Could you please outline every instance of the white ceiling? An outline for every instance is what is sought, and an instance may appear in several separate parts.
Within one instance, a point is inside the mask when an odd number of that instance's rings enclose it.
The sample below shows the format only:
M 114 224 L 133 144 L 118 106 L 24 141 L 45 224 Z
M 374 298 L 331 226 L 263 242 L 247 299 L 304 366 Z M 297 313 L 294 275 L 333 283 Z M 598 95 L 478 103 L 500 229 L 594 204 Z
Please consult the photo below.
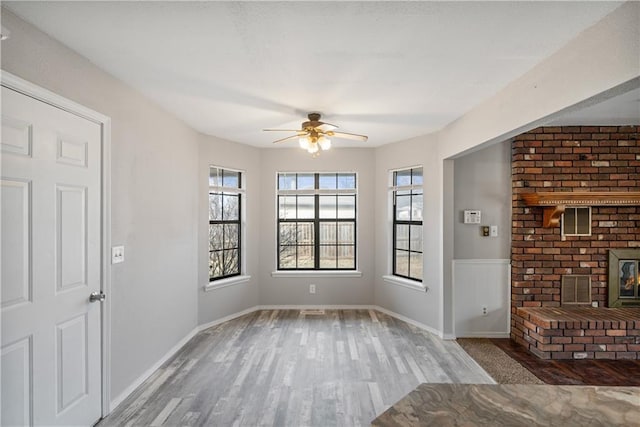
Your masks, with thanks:
M 287 134 L 261 132 L 262 128 L 298 128 L 309 111 L 320 111 L 326 121 L 340 125 L 340 130 L 370 135 L 368 146 L 376 146 L 433 132 L 452 122 L 536 65 L 621 4 L 615 2 L 252 2 L 3 2 L 9 9 L 84 56 L 98 66 L 132 86 L 199 131 L 222 138 L 261 147 L 272 146 L 271 141 Z M 362 146 L 362 142 L 340 141 L 342 146 Z

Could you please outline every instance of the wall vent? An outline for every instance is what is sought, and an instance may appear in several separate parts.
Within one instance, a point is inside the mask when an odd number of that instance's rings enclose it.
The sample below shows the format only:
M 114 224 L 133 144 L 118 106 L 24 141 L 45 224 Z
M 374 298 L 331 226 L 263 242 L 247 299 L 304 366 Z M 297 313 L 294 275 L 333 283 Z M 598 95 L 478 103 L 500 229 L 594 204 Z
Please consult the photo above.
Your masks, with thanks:
M 588 275 L 562 275 L 561 292 L 561 305 L 591 305 L 591 277 Z
M 303 309 L 299 311 L 301 315 L 325 315 L 325 310 L 323 309 Z

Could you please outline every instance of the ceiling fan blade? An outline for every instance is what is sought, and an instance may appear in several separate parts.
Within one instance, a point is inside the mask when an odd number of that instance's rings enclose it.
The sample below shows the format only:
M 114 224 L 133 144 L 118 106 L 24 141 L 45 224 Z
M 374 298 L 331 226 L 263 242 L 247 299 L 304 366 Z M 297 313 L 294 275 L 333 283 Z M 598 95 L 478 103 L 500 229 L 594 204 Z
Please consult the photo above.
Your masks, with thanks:
M 329 131 L 325 134 L 331 137 L 341 138 L 348 139 L 364 141 L 368 141 L 368 136 L 350 133 L 340 132 Z
M 263 129 L 263 131 L 276 131 L 293 132 L 301 132 L 301 130 L 299 129 Z
M 317 122 L 318 124 L 318 126 L 328 126 L 334 129 L 337 129 L 338 127 L 339 126 L 330 123 L 324 122 Z
M 284 142 L 289 140 L 296 139 L 300 137 L 300 135 L 292 135 L 272 142 L 275 144 L 276 143 Z

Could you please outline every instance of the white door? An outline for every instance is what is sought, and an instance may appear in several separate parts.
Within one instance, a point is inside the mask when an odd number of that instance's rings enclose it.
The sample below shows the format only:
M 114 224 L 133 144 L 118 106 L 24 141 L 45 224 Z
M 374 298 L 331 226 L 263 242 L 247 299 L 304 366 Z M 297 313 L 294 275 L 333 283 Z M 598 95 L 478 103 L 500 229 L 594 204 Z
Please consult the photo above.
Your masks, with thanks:
M 92 425 L 101 417 L 101 303 L 89 303 L 89 294 L 101 291 L 101 257 L 101 130 L 98 124 L 6 88 L 2 86 L 1 181 L 1 305 L 2 327 L 1 368 L 1 425 L 63 425 L 67 426 Z

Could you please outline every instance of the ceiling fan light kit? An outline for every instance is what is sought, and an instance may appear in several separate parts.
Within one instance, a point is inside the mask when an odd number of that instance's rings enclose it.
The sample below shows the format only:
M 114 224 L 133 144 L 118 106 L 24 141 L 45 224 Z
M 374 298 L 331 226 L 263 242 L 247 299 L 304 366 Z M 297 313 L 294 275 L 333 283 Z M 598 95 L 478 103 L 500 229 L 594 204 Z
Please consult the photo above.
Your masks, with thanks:
M 338 126 L 320 121 L 321 116 L 320 113 L 308 113 L 308 121 L 302 122 L 300 130 L 288 129 L 264 129 L 264 131 L 277 131 L 294 132 L 297 134 L 274 141 L 274 143 L 278 143 L 292 140 L 297 138 L 301 148 L 306 150 L 315 157 L 319 155 L 320 151 L 326 151 L 330 149 L 332 145 L 331 137 L 367 141 L 368 137 L 364 135 L 333 131 L 338 128 Z

